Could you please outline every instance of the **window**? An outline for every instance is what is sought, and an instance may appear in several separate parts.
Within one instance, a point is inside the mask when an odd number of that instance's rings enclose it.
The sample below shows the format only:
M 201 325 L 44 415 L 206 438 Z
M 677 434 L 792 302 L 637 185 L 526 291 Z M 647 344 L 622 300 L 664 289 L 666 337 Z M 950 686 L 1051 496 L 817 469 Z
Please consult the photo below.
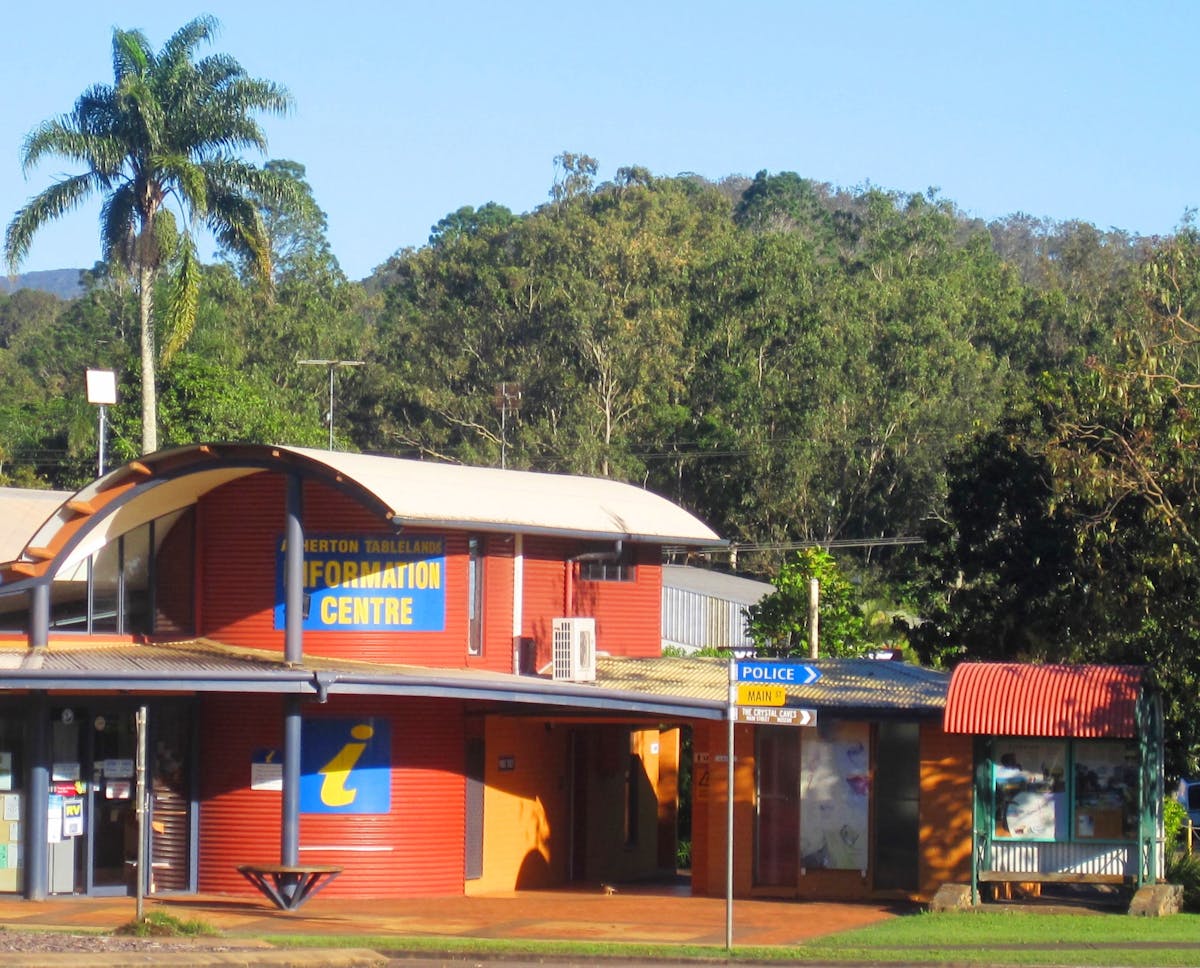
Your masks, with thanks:
M 468 541 L 468 655 L 479 656 L 483 654 L 483 539 L 478 536 L 471 536 Z
M 1135 743 L 1092 741 L 1079 741 L 1075 747 L 1074 831 L 1076 839 L 1117 840 L 1133 840 L 1138 836 L 1138 748 Z
M 1068 822 L 1066 788 L 1067 744 L 1062 741 L 1011 739 L 998 739 L 996 743 L 993 762 L 994 804 L 994 836 L 998 838 L 1013 838 L 1043 840 L 1067 839 Z
M 581 581 L 604 582 L 632 582 L 636 580 L 636 570 L 628 550 L 615 551 L 611 546 L 598 546 L 589 549 L 585 554 L 594 557 L 586 557 L 579 561 L 579 573 Z
M 153 633 L 155 629 L 157 583 L 161 588 L 161 578 L 157 577 L 159 544 L 184 514 L 180 512 L 151 521 L 109 541 L 83 563 L 56 574 L 51 587 L 50 628 L 62 631 L 110 632 L 118 634 Z M 169 601 L 176 613 L 190 614 L 191 581 L 167 588 Z M 181 560 L 190 569 L 190 547 L 175 554 L 177 571 Z

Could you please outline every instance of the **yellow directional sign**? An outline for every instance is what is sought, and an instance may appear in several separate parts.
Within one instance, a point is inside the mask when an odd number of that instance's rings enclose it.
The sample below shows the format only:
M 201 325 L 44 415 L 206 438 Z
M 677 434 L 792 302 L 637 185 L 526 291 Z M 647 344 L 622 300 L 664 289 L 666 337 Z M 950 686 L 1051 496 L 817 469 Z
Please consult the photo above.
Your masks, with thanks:
M 737 701 L 739 705 L 756 706 L 784 706 L 786 699 L 786 687 L 779 685 L 775 685 L 752 683 L 739 683 L 737 689 Z

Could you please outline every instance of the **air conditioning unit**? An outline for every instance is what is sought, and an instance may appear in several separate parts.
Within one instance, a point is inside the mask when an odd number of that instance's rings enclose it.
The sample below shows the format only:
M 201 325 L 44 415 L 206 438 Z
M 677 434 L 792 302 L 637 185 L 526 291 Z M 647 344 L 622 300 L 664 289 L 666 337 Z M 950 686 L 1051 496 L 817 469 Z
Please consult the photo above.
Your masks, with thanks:
M 596 677 L 596 639 L 594 618 L 554 618 L 553 623 L 553 679 L 577 682 L 594 681 Z

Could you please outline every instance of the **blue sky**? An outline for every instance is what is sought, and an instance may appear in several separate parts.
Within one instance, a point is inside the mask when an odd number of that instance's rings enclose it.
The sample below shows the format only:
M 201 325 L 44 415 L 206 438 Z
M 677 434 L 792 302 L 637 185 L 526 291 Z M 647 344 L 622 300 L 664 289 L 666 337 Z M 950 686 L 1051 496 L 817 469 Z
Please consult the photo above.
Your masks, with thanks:
M 0 213 L 4 219 L 68 167 L 48 161 L 24 178 L 19 166 L 20 141 L 39 121 L 66 112 L 89 84 L 111 80 L 111 28 L 142 28 L 156 48 L 190 17 L 209 12 L 222 22 L 215 49 L 234 55 L 251 74 L 287 85 L 297 104 L 290 117 L 266 120 L 270 156 L 301 161 L 329 222 L 329 239 L 348 276 L 362 278 L 399 248 L 424 244 L 432 224 L 458 206 L 496 201 L 522 213 L 544 202 L 554 177 L 553 157 L 565 149 L 597 157 L 602 180 L 624 165 L 641 165 L 662 176 L 689 171 L 709 177 L 787 170 L 847 188 L 865 184 L 918 193 L 934 186 L 969 214 L 988 219 L 1019 211 L 1148 234 L 1169 233 L 1200 199 L 1200 73 L 1195 70 L 1200 4 L 1156 2 L 848 2 L 610 2 L 595 4 L 343 0 L 332 4 L 210 0 L 205 6 L 134 2 L 106 5 L 70 1 L 56 4 L 16 4 L 5 14 L 6 54 L 0 65 Z M 98 257 L 98 207 L 83 209 L 38 234 L 24 270 L 90 266 Z

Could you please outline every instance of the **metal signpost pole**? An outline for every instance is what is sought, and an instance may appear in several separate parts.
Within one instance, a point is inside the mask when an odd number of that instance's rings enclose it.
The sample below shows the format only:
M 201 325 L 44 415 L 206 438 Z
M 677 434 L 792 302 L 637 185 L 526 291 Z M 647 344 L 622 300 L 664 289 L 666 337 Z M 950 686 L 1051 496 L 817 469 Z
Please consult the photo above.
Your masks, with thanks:
M 734 746 L 737 693 L 737 659 L 731 659 L 729 666 L 729 700 L 727 712 L 727 817 L 726 874 L 726 949 L 731 952 L 733 941 L 733 901 L 734 823 L 734 793 L 735 769 Z
M 729 663 L 729 689 L 727 714 L 727 800 L 726 901 L 726 949 L 731 952 L 733 941 L 733 902 L 735 743 L 735 723 L 739 718 L 752 724 L 774 724 L 800 726 L 811 726 L 816 724 L 816 710 L 787 706 L 787 685 L 808 686 L 821 678 L 821 671 L 811 665 L 773 660 L 740 662 L 734 657 Z
M 136 797 L 135 806 L 137 839 L 136 866 L 136 921 L 140 923 L 144 920 L 144 900 L 147 877 L 147 789 L 146 774 L 147 740 L 146 736 L 148 711 L 144 704 L 138 709 L 135 717 L 136 735 L 136 775 L 135 779 Z

